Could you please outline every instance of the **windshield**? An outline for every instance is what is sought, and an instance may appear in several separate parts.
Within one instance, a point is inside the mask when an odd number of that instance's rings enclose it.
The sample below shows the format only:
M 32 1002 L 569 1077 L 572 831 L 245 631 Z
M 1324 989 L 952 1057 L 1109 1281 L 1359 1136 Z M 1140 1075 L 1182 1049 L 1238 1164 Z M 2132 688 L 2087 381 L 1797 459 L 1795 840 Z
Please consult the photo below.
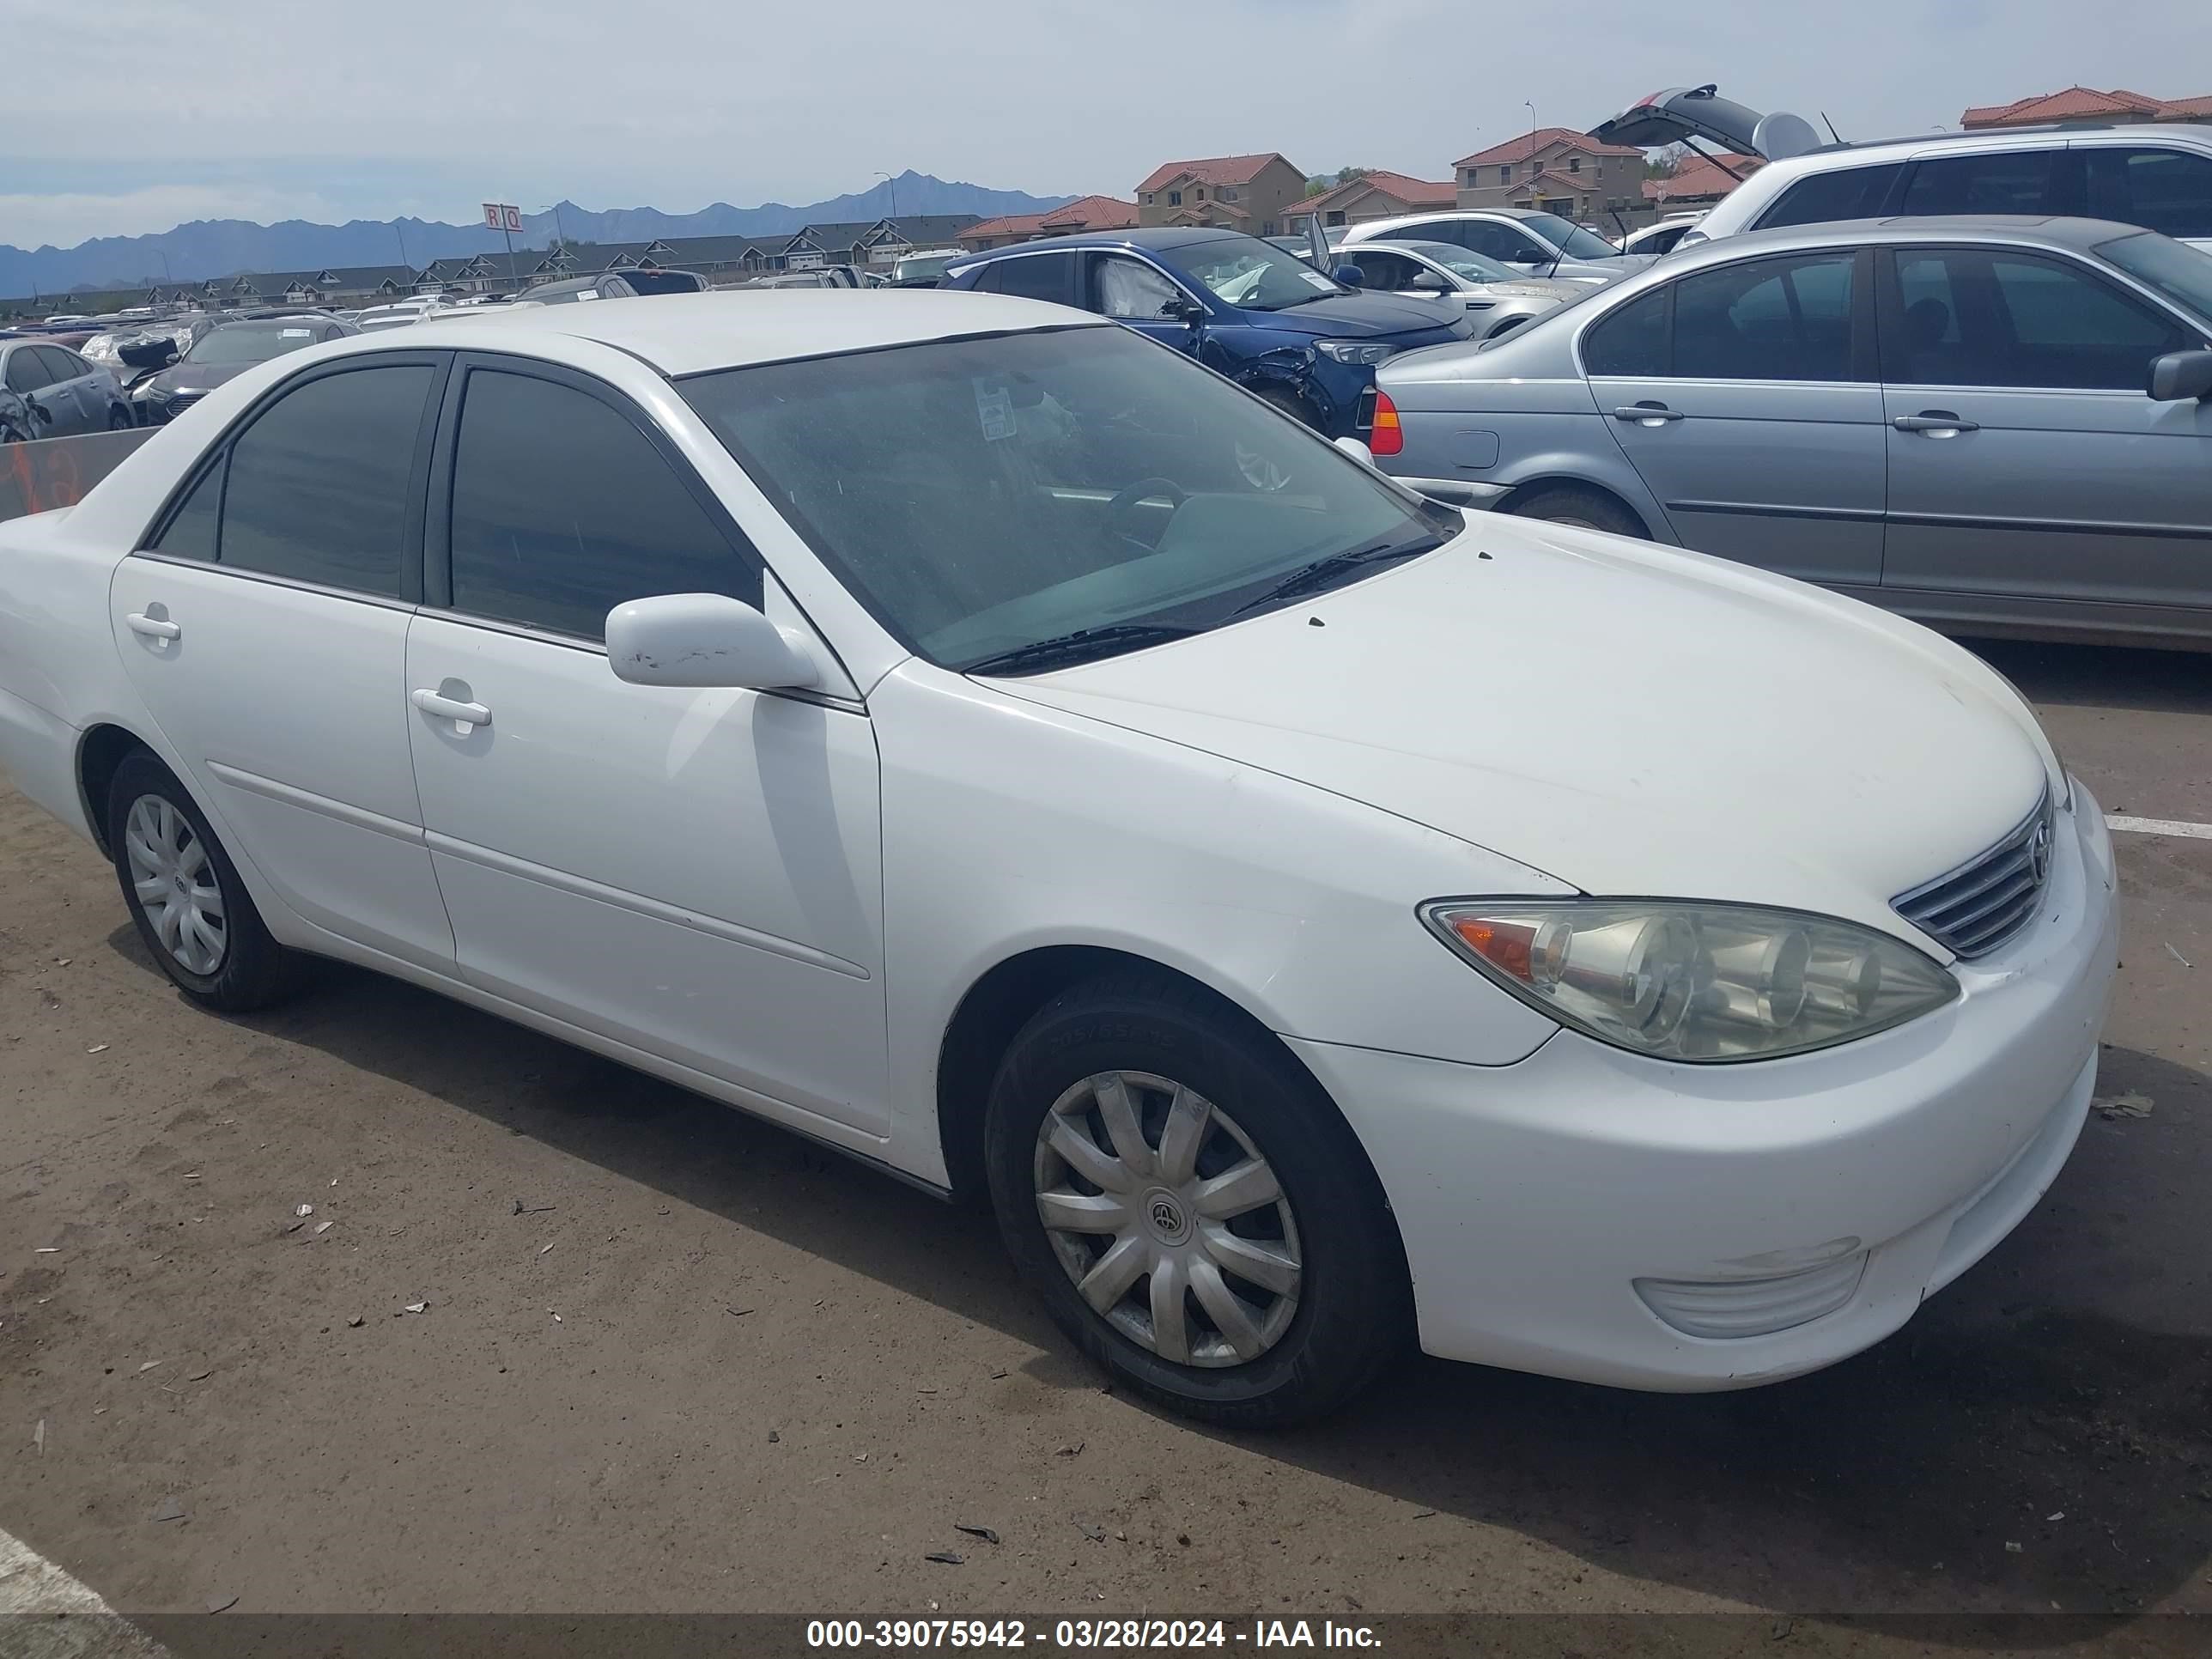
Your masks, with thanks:
M 2094 251 L 2115 265 L 2194 312 L 2202 319 L 2212 322 L 2212 254 L 2154 233 L 2143 232 L 2098 245 Z
M 1533 213 L 1516 216 L 1522 225 L 1562 252 L 1565 257 L 1580 259 L 1618 259 L 1620 252 L 1602 238 L 1558 216 L 1547 213 Z
M 239 365 L 262 362 L 314 343 L 319 331 L 318 326 L 304 319 L 220 326 L 204 336 L 185 355 L 185 361 L 208 365 Z
M 1256 238 L 1238 235 L 1199 242 L 1161 252 L 1161 257 L 1226 304 L 1249 310 L 1276 311 L 1347 292 L 1332 279 L 1282 250 Z
M 1527 273 L 1516 271 L 1492 258 L 1455 245 L 1432 242 L 1412 242 L 1401 245 L 1463 277 L 1474 283 L 1515 282 L 1525 280 Z
M 1334 556 L 1419 553 L 1441 540 L 1421 505 L 1340 452 L 1192 361 L 1119 327 L 1073 327 L 720 371 L 679 380 L 678 389 L 843 583 L 902 644 L 956 671 L 1089 629 L 1127 629 L 1066 659 L 1141 646 L 1145 629 L 1194 631 L 1222 625 L 1298 571 Z M 1347 559 L 1342 579 L 1355 580 L 1374 567 Z M 1457 529 L 1455 513 L 1434 521 Z
M 894 269 L 894 280 L 901 283 L 941 277 L 953 259 L 961 256 L 952 253 L 937 253 L 902 258 L 896 261 Z

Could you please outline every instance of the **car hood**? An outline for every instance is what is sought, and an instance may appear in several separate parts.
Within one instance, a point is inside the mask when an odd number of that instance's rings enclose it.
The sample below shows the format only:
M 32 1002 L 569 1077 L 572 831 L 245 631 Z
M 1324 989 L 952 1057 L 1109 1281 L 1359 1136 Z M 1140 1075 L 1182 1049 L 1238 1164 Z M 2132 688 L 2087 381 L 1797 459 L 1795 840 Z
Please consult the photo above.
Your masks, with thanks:
M 1563 302 L 1589 291 L 1588 284 L 1565 280 L 1526 279 L 1495 282 L 1480 285 L 1470 292 L 1476 297 L 1499 299 L 1536 298 L 1555 299 Z
M 1594 894 L 1734 900 L 1843 916 L 1946 955 L 1894 914 L 1891 898 L 1960 866 L 1997 841 L 2031 811 L 2053 766 L 2031 714 L 1998 677 L 1949 641 L 1887 613 L 1742 566 L 1578 530 L 1483 516 L 1443 550 L 1336 591 L 1193 638 L 1037 677 L 992 682 L 1008 693 L 1300 780 L 1468 841 Z
M 249 368 L 258 366 L 253 363 L 209 364 L 185 362 L 176 364 L 154 376 L 150 386 L 167 394 L 203 394 L 230 381 Z
M 1440 326 L 1433 304 L 1425 299 L 1364 292 L 1322 298 L 1277 312 L 1245 311 L 1241 315 L 1255 325 L 1310 334 L 1316 337 L 1362 338 L 1435 331 Z

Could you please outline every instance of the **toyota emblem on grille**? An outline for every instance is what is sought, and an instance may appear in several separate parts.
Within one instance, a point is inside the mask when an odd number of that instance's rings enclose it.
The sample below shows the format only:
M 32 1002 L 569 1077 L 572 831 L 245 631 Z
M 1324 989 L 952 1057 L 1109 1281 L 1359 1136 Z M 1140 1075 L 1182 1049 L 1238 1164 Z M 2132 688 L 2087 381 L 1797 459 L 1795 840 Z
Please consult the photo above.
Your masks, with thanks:
M 2031 837 L 2029 854 L 2033 880 L 2039 887 L 2045 881 L 2049 873 L 2051 857 L 2051 826 L 2046 818 L 2038 823 Z

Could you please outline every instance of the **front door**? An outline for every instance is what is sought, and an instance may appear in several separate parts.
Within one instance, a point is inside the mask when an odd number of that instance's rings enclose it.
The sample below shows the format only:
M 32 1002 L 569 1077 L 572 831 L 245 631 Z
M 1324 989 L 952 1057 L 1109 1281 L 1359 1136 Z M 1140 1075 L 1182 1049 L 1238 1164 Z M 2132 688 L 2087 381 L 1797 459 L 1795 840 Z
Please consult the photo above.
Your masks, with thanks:
M 403 704 L 405 635 L 418 586 L 422 465 L 442 358 L 423 356 L 349 359 L 295 380 L 215 453 L 143 550 L 121 562 L 110 586 L 112 627 L 125 670 L 198 799 L 235 833 L 224 839 L 295 914 L 331 933 L 417 964 L 451 971 L 453 944 L 423 841 Z
M 822 700 L 741 690 L 644 687 L 616 680 L 602 645 L 606 612 L 625 600 L 667 592 L 718 592 L 760 605 L 766 582 L 757 555 L 645 413 L 599 381 L 542 365 L 479 358 L 448 397 L 432 495 L 451 507 L 431 524 L 430 597 L 407 641 L 406 715 L 433 862 L 453 925 L 462 975 L 484 989 L 822 1120 L 879 1134 L 888 1130 L 877 754 L 867 715 Z
M 1101 254 L 1091 258 L 1084 301 L 1086 308 L 1126 325 L 1164 343 L 1194 356 L 1200 354 L 1204 334 L 1202 325 L 1192 319 L 1205 309 L 1182 287 L 1151 264 L 1122 254 Z
M 1706 270 L 1642 295 L 1595 325 L 1582 341 L 1584 366 L 1600 416 L 1663 509 L 1684 545 L 1811 581 L 1872 586 L 1881 579 L 1884 492 L 1882 393 L 1874 371 L 1866 261 L 1855 250 L 1763 258 Z
M 1939 593 L 2201 607 L 2212 579 L 2212 406 L 2152 401 L 2145 393 L 2150 362 L 2161 354 L 2203 345 L 2196 332 L 2087 268 L 2057 257 L 1998 248 L 1902 248 L 1886 257 L 1881 321 L 1890 496 L 1883 586 Z

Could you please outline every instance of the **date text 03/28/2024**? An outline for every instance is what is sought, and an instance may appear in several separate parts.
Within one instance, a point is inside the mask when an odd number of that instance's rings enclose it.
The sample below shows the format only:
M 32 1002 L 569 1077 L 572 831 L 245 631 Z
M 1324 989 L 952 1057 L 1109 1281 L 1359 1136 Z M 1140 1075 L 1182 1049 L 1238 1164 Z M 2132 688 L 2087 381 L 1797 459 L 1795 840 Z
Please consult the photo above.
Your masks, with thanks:
M 918 1620 L 810 1620 L 805 1632 L 809 1648 L 897 1650 L 937 1648 L 1001 1649 L 1047 1648 L 1076 1650 L 1154 1650 L 1242 1646 L 1258 1649 L 1315 1648 L 1376 1649 L 1382 1644 L 1372 1626 L 1302 1619 L 1254 1620 L 1244 1628 L 1220 1620 L 1085 1619 L 1040 1621 L 939 1618 Z

